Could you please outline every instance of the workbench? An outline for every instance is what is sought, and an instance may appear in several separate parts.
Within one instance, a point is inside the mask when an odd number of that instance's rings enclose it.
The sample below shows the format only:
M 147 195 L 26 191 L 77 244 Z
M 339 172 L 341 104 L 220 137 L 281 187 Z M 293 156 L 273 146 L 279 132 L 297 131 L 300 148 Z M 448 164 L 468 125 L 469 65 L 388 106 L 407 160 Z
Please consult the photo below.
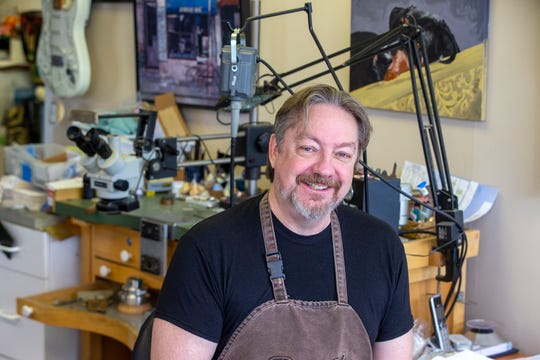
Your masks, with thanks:
M 23 306 L 31 307 L 33 311 L 30 318 L 52 325 L 76 328 L 84 331 L 81 342 L 81 359 L 129 358 L 140 327 L 148 313 L 133 315 L 120 314 L 113 305 L 104 313 L 89 312 L 72 305 L 60 306 L 54 304 L 69 303 L 80 289 L 117 289 L 131 276 L 141 277 L 150 290 L 157 293 L 162 286 L 163 276 L 140 271 L 140 219 L 145 218 L 152 218 L 174 223 L 174 235 L 167 245 L 168 262 L 181 236 L 192 226 L 205 218 L 214 214 L 219 210 L 177 200 L 169 205 L 162 205 L 159 197 L 140 198 L 140 208 L 129 213 L 107 214 L 93 211 L 94 200 L 66 200 L 56 203 L 56 212 L 63 216 L 69 216 L 78 233 L 81 243 L 81 286 L 18 299 L 18 310 L 21 314 Z M 411 304 L 414 317 L 424 322 L 426 326 L 426 334 L 431 332 L 431 320 L 428 303 L 428 298 L 439 290 L 435 278 L 440 268 L 440 258 L 429 254 L 435 245 L 435 237 L 428 237 L 405 241 L 404 246 L 408 261 Z M 464 302 L 460 301 L 455 306 L 448 323 L 450 333 L 463 333 L 464 323 Z M 479 230 L 467 230 L 468 242 L 468 258 L 478 256 Z M 463 268 L 464 273 L 460 298 L 465 299 L 466 263 Z M 444 298 L 450 283 L 440 283 L 440 291 Z

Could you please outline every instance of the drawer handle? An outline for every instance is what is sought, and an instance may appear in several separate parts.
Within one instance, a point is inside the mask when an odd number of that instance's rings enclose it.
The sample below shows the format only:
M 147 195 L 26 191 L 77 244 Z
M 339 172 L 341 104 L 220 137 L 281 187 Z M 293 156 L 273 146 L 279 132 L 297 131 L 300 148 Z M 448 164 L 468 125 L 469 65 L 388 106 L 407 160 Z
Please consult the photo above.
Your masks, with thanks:
M 6 320 L 14 322 L 19 320 L 21 317 L 21 316 L 15 313 L 9 313 L 1 309 L 0 310 L 0 318 Z
M 22 314 L 23 316 L 28 318 L 33 314 L 34 310 L 32 307 L 25 305 L 24 304 L 21 308 Z
M 3 251 L 10 253 L 15 253 L 20 251 L 20 247 L 16 246 L 11 246 L 11 247 L 0 244 L 0 250 Z
M 122 250 L 120 253 L 120 258 L 122 262 L 127 262 L 131 259 L 133 255 L 128 251 L 126 250 Z
M 105 265 L 101 265 L 99 269 L 99 272 L 100 276 L 105 277 L 109 277 L 107 276 L 111 273 L 111 269 Z

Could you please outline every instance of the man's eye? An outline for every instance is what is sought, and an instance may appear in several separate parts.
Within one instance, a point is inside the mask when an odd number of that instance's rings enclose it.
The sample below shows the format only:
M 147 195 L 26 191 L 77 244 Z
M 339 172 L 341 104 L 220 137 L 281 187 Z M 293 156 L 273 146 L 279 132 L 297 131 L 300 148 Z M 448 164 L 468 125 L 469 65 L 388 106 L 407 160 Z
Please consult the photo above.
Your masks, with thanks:
M 315 150 L 315 148 L 311 146 L 301 146 L 300 149 L 305 152 L 314 152 Z
M 349 153 L 345 152 L 338 152 L 337 155 L 338 158 L 345 160 L 351 159 L 352 157 L 353 156 Z

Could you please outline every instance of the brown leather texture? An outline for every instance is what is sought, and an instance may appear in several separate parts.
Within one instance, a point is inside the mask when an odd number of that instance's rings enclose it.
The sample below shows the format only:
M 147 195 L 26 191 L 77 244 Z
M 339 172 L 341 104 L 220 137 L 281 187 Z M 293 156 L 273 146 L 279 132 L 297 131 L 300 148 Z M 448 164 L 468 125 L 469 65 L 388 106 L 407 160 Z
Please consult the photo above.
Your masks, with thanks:
M 243 321 L 222 352 L 219 359 L 282 360 L 322 359 L 326 360 L 337 359 L 372 360 L 372 352 L 369 339 L 361 320 L 353 309 L 348 305 L 339 305 L 336 301 L 314 302 L 291 300 L 285 303 L 270 301 L 259 306 Z

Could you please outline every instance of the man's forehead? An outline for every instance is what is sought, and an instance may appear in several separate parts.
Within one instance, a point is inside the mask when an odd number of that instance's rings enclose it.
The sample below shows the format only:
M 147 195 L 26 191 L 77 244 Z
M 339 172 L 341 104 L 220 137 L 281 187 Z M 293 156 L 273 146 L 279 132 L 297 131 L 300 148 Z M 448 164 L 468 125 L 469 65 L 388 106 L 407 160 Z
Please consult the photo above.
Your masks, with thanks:
M 297 126 L 293 131 L 292 135 L 296 141 L 310 140 L 314 141 L 318 143 L 323 143 L 333 142 L 333 146 L 338 147 L 351 147 L 355 149 L 358 148 L 358 137 L 351 134 L 345 138 L 340 139 L 336 138 L 325 139 L 325 133 L 317 133 L 311 130 L 309 126 Z

